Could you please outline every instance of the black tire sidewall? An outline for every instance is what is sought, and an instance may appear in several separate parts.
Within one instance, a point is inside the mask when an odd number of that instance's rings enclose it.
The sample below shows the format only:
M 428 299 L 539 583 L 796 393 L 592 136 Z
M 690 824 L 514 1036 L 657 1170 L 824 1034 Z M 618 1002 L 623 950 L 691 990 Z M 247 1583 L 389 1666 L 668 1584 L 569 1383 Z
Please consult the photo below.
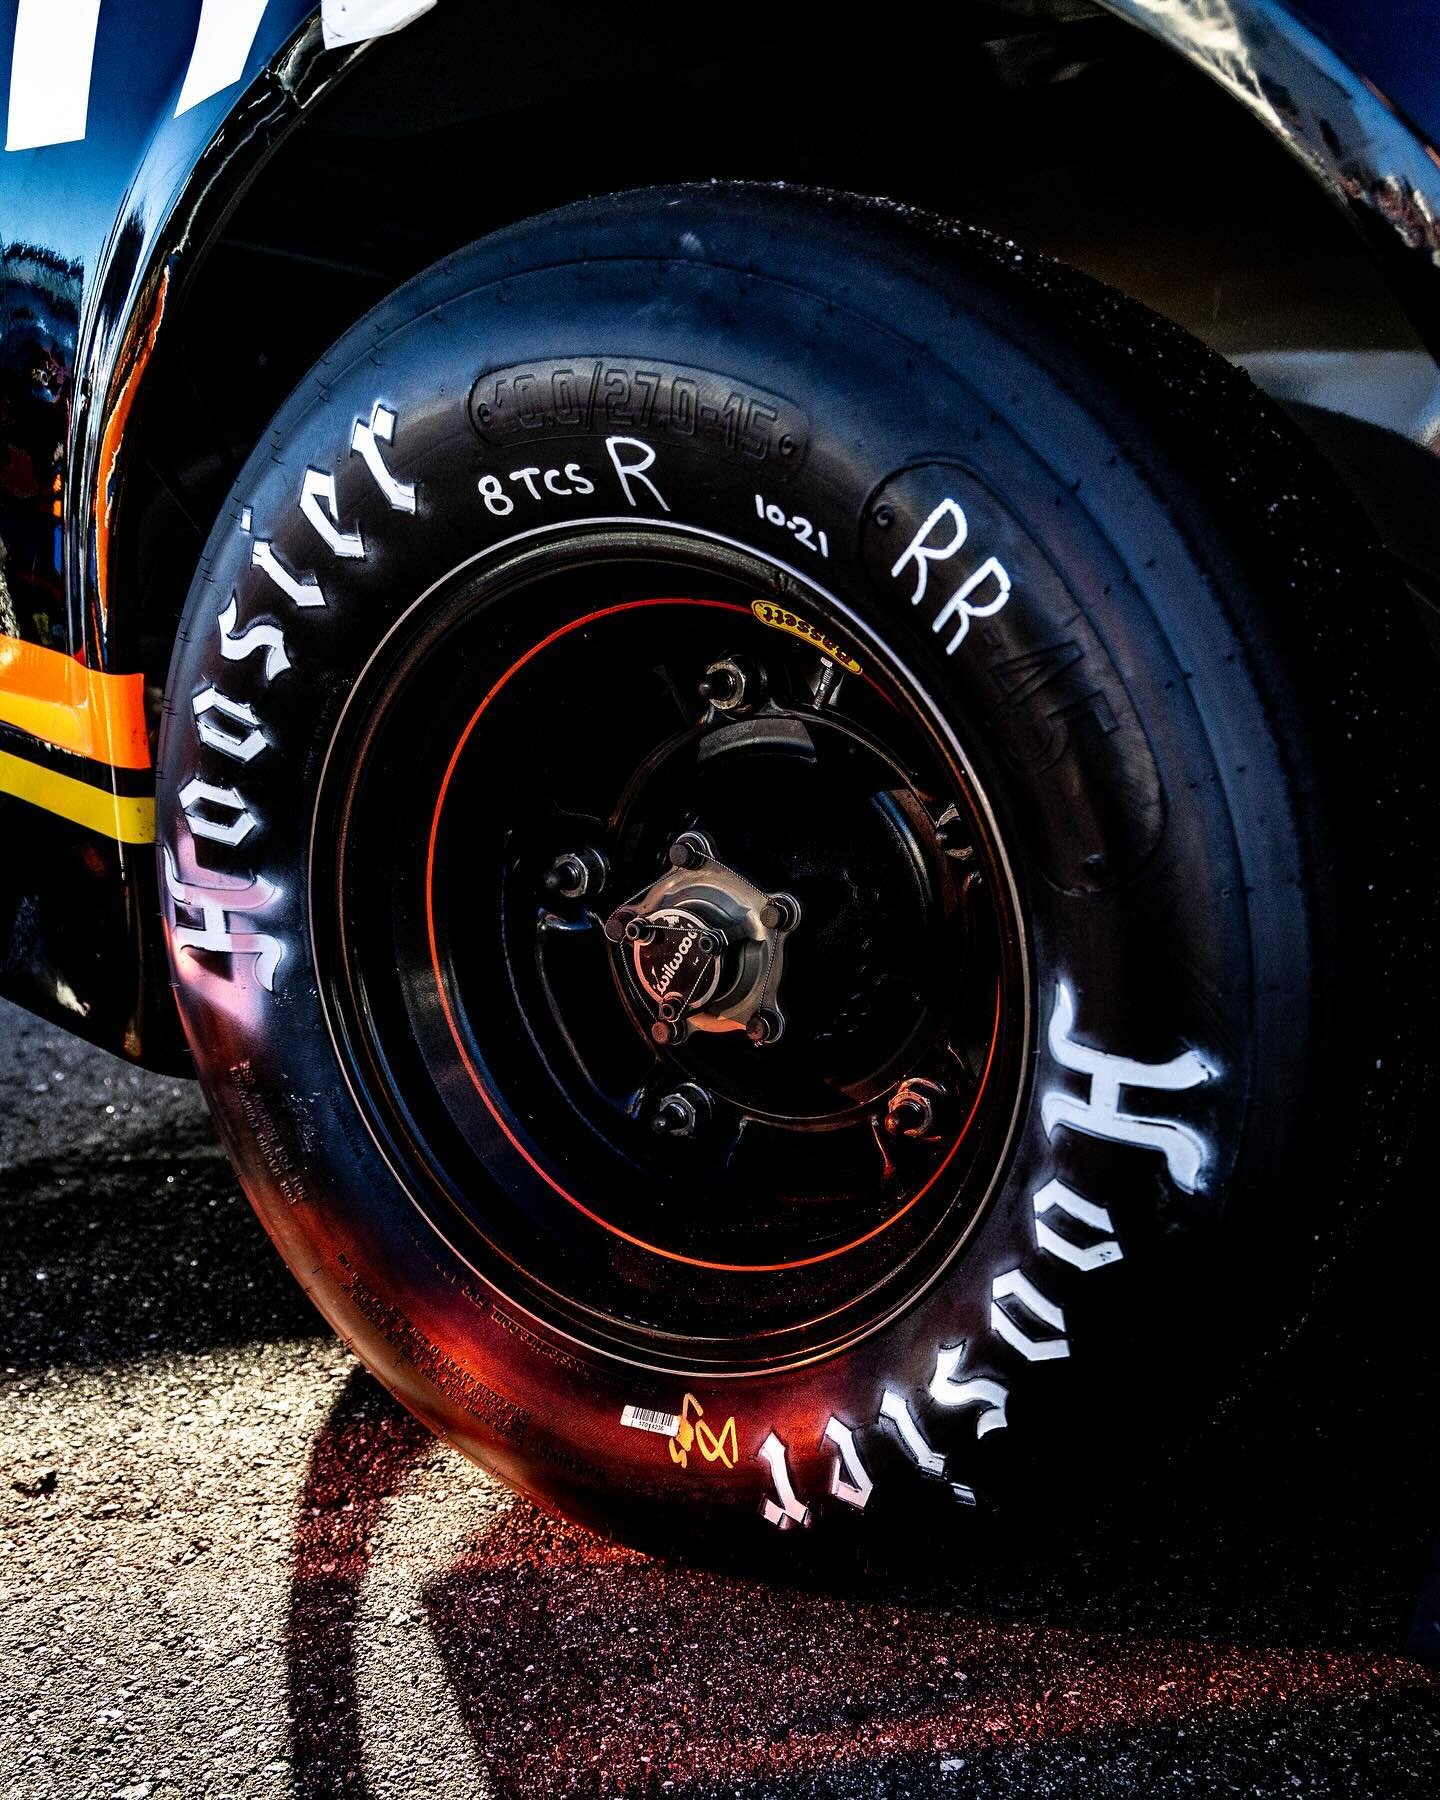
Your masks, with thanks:
M 905 1521 L 917 1506 L 953 1507 L 955 1482 L 986 1497 L 1054 1481 L 1057 1447 L 1085 1439 L 1087 1482 L 1102 1481 L 1239 1329 L 1205 1323 L 1224 1254 L 1275 1233 L 1270 1189 L 1303 1138 L 1315 962 L 1303 836 L 1280 718 L 1288 699 L 1264 689 L 1265 651 L 1241 631 L 1240 553 L 1223 543 L 1202 549 L 1213 523 L 1151 426 L 1113 407 L 1047 330 L 1008 312 L 1004 280 L 881 222 L 811 218 L 792 200 L 757 251 L 734 202 L 695 195 L 590 208 L 490 240 L 412 283 L 351 331 L 288 403 L 237 483 L 190 596 L 172 670 L 160 759 L 160 841 L 182 873 L 193 849 L 211 882 L 262 882 L 268 902 L 242 922 L 284 946 L 271 989 L 251 956 L 188 948 L 174 954 L 181 1013 L 224 1138 L 265 1224 L 326 1315 L 405 1401 L 468 1452 L 525 1488 L 589 1516 L 757 1511 L 773 1490 L 758 1446 L 776 1431 L 812 1517 L 856 1518 L 829 1495 L 836 1460 L 827 1419 L 851 1426 L 875 1487 L 864 1520 Z M 320 773 L 348 698 L 377 647 L 448 572 L 510 539 L 644 514 L 659 528 L 731 540 L 824 590 L 857 641 L 888 652 L 938 701 L 991 801 L 1027 928 L 1034 1063 L 1000 1189 L 947 1274 L 902 1316 L 841 1355 L 808 1367 L 696 1387 L 707 1417 L 735 1417 L 738 1464 L 676 1465 L 662 1437 L 621 1429 L 622 1406 L 678 1411 L 686 1382 L 595 1355 L 496 1294 L 431 1226 L 377 1151 L 342 1074 L 315 979 L 307 915 L 310 838 Z M 1205 1145 L 1203 1175 L 1188 1192 L 1155 1150 L 1044 1123 L 1046 1094 L 1090 1097 L 1089 1076 L 1058 1064 L 1046 1041 L 1062 987 L 1073 1002 L 1073 1040 L 1104 1056 L 1159 1066 L 1193 1051 L 1207 1073 L 1180 1093 L 1124 1089 L 1124 1108 L 1181 1123 Z M 588 374 L 620 409 L 540 421 L 521 441 L 476 429 L 481 378 L 563 366 Z M 1034 1196 L 1056 1179 L 1107 1212 L 1122 1256 L 1084 1271 L 1040 1248 Z M 714 399 L 736 394 L 749 429 L 688 444 L 642 417 L 647 375 L 688 371 Z M 996 1334 L 994 1283 L 1013 1270 L 1062 1310 L 1068 1356 L 1031 1361 Z M 1013 577 L 1012 598 L 949 653 L 933 622 L 954 581 L 994 553 Z M 244 766 L 198 741 L 192 699 L 211 685 L 255 709 L 269 744 Z M 182 791 L 195 779 L 238 790 L 256 823 L 239 844 L 183 843 Z M 948 497 L 964 507 L 967 543 L 914 604 L 915 562 L 891 572 L 931 508 Z M 1008 1389 L 1005 1426 L 978 1434 L 976 1407 L 940 1408 L 927 1397 L 940 1354 L 963 1345 L 963 1373 Z M 397 418 L 384 461 L 420 495 L 414 514 L 389 506 L 350 440 L 378 401 Z M 334 475 L 340 527 L 363 534 L 364 557 L 332 557 L 296 503 L 307 468 Z M 267 679 L 262 654 L 225 658 L 217 620 L 234 596 L 239 630 L 267 621 L 282 631 L 289 668 Z M 886 1392 L 900 1395 L 947 1469 L 928 1481 L 879 1411 Z M 251 560 L 262 538 L 289 570 L 316 577 L 326 604 L 295 608 Z M 826 533 L 825 558 L 758 518 L 756 494 Z M 607 436 L 651 446 L 650 483 L 620 480 Z M 566 494 L 509 480 L 519 466 L 558 469 Z M 196 925 L 195 903 L 170 898 L 170 929 Z M 1105 1234 L 1055 1215 L 1055 1227 L 1088 1245 Z M 488 476 L 513 505 L 497 514 L 479 496 Z

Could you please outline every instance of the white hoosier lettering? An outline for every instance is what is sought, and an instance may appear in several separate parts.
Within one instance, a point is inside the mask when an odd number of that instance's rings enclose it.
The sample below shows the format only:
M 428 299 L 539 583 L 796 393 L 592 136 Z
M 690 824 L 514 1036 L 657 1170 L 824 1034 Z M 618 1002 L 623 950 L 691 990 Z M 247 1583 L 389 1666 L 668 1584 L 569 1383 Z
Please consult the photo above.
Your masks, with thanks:
M 905 1449 L 922 1471 L 935 1476 L 943 1476 L 945 1458 L 933 1449 L 924 1438 L 905 1398 L 896 1390 L 887 1387 L 884 1392 L 879 1410 L 879 1418 L 893 1428 Z
M 193 835 L 233 847 L 243 841 L 258 824 L 239 792 L 233 787 L 215 785 L 193 777 L 178 791 L 180 804 Z M 223 822 L 207 816 L 199 810 L 204 805 L 232 815 Z
M 768 1464 L 778 1501 L 767 1498 L 763 1501 L 761 1511 L 766 1521 L 782 1530 L 809 1525 L 811 1520 L 810 1509 L 797 1498 L 789 1473 L 785 1445 L 772 1430 L 758 1449 L 757 1456 Z
M 164 848 L 165 885 L 177 911 L 170 938 L 175 951 L 202 951 L 234 957 L 254 957 L 254 978 L 266 992 L 273 991 L 275 976 L 285 950 L 279 938 L 253 930 L 244 915 L 265 909 L 278 894 L 274 885 L 262 879 L 229 877 L 194 867 L 193 846 L 181 838 L 181 850 L 194 872 L 183 878 L 168 844 Z M 182 908 L 199 919 L 199 924 L 182 924 L 177 912 Z M 234 929 L 231 915 L 240 916 L 244 929 Z
M 1048 1035 L 1050 1053 L 1061 1066 L 1089 1077 L 1089 1098 L 1080 1098 L 1053 1088 L 1042 1097 L 1041 1119 L 1048 1137 L 1061 1125 L 1090 1136 L 1161 1151 L 1172 1179 L 1186 1193 L 1195 1193 L 1208 1157 L 1208 1147 L 1198 1132 L 1181 1122 L 1122 1110 L 1121 1090 L 1128 1086 L 1168 1092 L 1188 1089 L 1211 1080 L 1217 1071 L 1191 1049 L 1163 1063 L 1145 1063 L 1099 1051 L 1076 1041 L 1071 1034 L 1075 1023 L 1075 1001 L 1069 987 L 1061 981 L 1058 985 Z
M 363 537 L 359 530 L 347 531 L 339 525 L 336 480 L 333 473 L 308 467 L 303 478 L 299 505 L 303 515 L 338 559 L 362 559 L 365 555 Z
M 254 623 L 239 632 L 235 630 L 238 614 L 237 597 L 232 593 L 228 604 L 218 617 L 222 658 L 231 661 L 241 661 L 260 650 L 264 651 L 263 673 L 268 682 L 291 667 L 282 631 L 277 626 L 264 622 Z
M 980 1377 L 957 1378 L 966 1347 L 963 1342 L 951 1347 L 942 1347 L 937 1353 L 936 1369 L 928 1390 L 930 1397 L 939 1405 L 949 1408 L 981 1407 L 976 1422 L 976 1438 L 1007 1427 L 1006 1406 L 1009 1388 L 996 1380 Z
M 269 540 L 257 540 L 252 547 L 252 565 L 266 574 L 294 604 L 300 607 L 323 607 L 327 602 L 314 576 L 297 577 L 284 567 L 274 553 Z
M 1058 1179 L 1052 1179 L 1032 1196 L 1037 1242 L 1041 1249 L 1084 1272 L 1122 1260 L 1121 1245 L 1111 1234 L 1084 1246 L 1057 1232 L 1043 1216 L 1055 1208 L 1097 1233 L 1114 1234 L 1114 1225 L 1107 1209 L 1080 1196 Z
M 352 431 L 351 446 L 352 455 L 358 453 L 391 508 L 411 515 L 417 511 L 416 489 L 413 484 L 401 482 L 395 478 L 384 461 L 379 445 L 392 443 L 397 414 L 377 400 L 373 405 L 369 421 L 356 420 Z
M 1062 1308 L 1042 1294 L 1018 1268 L 997 1276 L 992 1284 L 991 1328 L 1007 1343 L 1029 1361 L 1046 1361 L 1069 1357 L 1070 1347 L 1064 1334 L 1065 1320 Z M 1036 1336 L 1001 1306 L 1000 1302 L 1012 1298 L 1025 1312 L 1060 1335 Z
M 192 708 L 198 735 L 202 742 L 237 761 L 248 762 L 268 746 L 269 742 L 251 705 L 231 698 L 211 684 L 192 697 Z M 243 732 L 233 730 L 220 721 L 224 717 L 245 728 Z M 218 713 L 222 718 L 210 716 Z
M 822 1436 L 836 1447 L 837 1456 L 831 1472 L 830 1491 L 833 1496 L 849 1506 L 863 1510 L 873 1492 L 873 1481 L 860 1459 L 853 1430 L 836 1416 L 831 1414 Z

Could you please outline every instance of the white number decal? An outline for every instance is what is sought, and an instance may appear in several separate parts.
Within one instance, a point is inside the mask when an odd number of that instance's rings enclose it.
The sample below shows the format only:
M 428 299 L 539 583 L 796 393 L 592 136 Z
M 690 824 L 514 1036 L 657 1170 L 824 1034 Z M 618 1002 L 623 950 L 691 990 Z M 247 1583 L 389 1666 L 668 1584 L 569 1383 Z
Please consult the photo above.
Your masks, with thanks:
M 488 510 L 498 516 L 506 516 L 514 511 L 515 500 L 505 492 L 498 478 L 491 473 L 479 478 L 478 489 Z
M 809 519 L 799 515 L 789 516 L 783 507 L 773 502 L 767 502 L 762 494 L 757 492 L 754 497 L 757 516 L 764 522 L 791 533 L 801 545 L 824 558 L 828 558 L 828 538 L 824 529 L 817 529 Z

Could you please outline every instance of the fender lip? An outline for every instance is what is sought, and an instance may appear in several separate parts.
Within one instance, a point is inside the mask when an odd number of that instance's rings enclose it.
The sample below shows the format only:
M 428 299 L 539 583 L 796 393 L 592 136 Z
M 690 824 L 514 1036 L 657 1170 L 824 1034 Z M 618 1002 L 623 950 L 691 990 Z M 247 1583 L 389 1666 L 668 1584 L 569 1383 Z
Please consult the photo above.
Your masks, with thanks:
M 1097 0 L 1107 11 L 1168 46 L 1222 87 L 1275 135 L 1352 217 L 1388 269 L 1396 293 L 1428 348 L 1440 355 L 1437 290 L 1440 285 L 1440 149 L 1370 81 L 1279 0 Z

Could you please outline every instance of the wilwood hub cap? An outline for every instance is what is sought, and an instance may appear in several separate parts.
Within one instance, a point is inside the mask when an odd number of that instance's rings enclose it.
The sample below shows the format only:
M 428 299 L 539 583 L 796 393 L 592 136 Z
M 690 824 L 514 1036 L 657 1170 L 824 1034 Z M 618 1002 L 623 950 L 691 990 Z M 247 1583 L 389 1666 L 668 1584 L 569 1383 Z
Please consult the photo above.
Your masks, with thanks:
M 650 1035 L 661 1046 L 679 1046 L 693 1029 L 716 1032 L 744 1030 L 754 1043 L 774 1042 L 784 1029 L 777 999 L 786 937 L 800 921 L 800 908 L 792 896 L 767 893 L 718 860 L 707 837 L 694 831 L 683 833 L 668 852 L 672 869 L 605 921 L 606 937 L 629 948 L 629 967 L 637 989 L 656 1009 Z

